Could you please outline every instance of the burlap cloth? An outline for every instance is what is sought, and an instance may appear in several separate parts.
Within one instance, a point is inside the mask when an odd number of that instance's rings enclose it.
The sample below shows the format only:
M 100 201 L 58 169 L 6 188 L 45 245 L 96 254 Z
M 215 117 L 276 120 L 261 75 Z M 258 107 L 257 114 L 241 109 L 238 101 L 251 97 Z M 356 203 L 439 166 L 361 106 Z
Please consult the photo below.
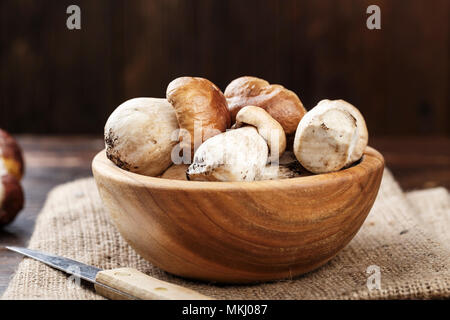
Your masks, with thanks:
M 49 195 L 45 205 L 37 220 L 35 230 L 29 244 L 31 248 L 68 257 L 106 269 L 118 267 L 133 267 L 155 277 L 189 287 L 218 299 L 358 299 L 401 298 L 450 298 L 450 231 L 450 199 L 446 189 L 440 188 L 404 193 L 386 169 L 378 197 L 365 223 L 355 238 L 330 263 L 315 271 L 295 279 L 256 285 L 234 286 L 221 286 L 189 281 L 172 276 L 153 266 L 141 258 L 125 242 L 116 230 L 105 211 L 92 178 L 80 180 L 56 187 Z M 103 299 L 86 285 L 74 286 L 66 275 L 26 257 L 20 264 L 2 299 Z M 381 289 L 368 289 L 367 282 L 372 273 L 367 273 L 367 268 L 373 265 L 379 266 Z

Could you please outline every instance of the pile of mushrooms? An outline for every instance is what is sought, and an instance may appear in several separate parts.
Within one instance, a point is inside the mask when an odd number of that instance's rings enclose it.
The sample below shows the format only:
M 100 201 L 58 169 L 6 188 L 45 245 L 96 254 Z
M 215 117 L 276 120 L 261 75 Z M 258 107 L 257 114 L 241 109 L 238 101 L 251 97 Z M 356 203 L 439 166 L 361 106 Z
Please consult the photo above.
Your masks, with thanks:
M 24 202 L 24 196 L 20 181 L 24 172 L 24 164 L 21 150 L 15 139 L 4 130 L 0 129 L 0 227 L 1 227 L 12 222 L 18 213 L 23 208 Z
M 368 143 L 368 133 L 364 118 L 356 107 L 342 100 L 322 100 L 308 112 L 296 94 L 280 85 L 272 85 L 262 79 L 246 76 L 233 80 L 223 92 L 207 79 L 191 77 L 176 78 L 167 86 L 166 99 L 150 98 L 137 98 L 129 100 L 119 106 L 110 116 L 105 126 L 105 143 L 107 157 L 122 169 L 141 174 L 170 179 L 206 181 L 249 181 L 290 178 L 305 175 L 332 172 L 348 167 L 360 159 Z

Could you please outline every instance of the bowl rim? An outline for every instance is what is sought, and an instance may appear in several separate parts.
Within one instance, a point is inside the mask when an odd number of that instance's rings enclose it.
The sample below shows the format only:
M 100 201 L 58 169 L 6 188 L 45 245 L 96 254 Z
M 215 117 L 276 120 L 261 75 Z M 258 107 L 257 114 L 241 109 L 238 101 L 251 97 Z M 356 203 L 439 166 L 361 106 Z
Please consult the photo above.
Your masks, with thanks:
M 221 190 L 258 189 L 262 187 L 266 189 L 271 187 L 276 188 L 287 188 L 300 185 L 307 187 L 326 183 L 332 181 L 339 183 L 356 179 L 371 172 L 376 171 L 381 167 L 384 167 L 384 158 L 378 151 L 373 148 L 368 146 L 365 150 L 360 162 L 350 167 L 334 172 L 293 178 L 274 180 L 248 181 L 220 182 L 222 181 L 188 181 L 146 176 L 128 171 L 120 168 L 107 158 L 105 149 L 99 152 L 92 161 L 92 169 L 94 176 L 100 175 L 119 182 L 142 187 L 155 186 L 166 189 L 181 190 L 201 190 Z

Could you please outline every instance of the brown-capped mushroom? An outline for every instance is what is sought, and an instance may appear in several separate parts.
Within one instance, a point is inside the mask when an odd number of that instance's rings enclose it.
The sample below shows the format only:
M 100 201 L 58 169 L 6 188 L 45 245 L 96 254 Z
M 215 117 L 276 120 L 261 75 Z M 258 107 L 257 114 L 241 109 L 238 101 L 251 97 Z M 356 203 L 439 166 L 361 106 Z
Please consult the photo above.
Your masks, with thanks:
M 195 77 L 181 77 L 174 80 L 168 85 L 166 94 L 167 100 L 174 106 L 180 129 L 179 139 L 181 150 L 190 150 L 192 154 L 201 143 L 214 136 L 223 132 L 230 127 L 231 122 L 226 100 L 223 94 L 217 86 L 207 79 Z
M 296 94 L 280 85 L 272 85 L 265 80 L 255 77 L 245 76 L 233 80 L 226 88 L 224 93 L 227 100 L 233 124 L 237 114 L 243 107 L 251 105 L 262 108 L 268 112 L 274 119 L 280 123 L 284 130 L 286 135 L 294 134 L 300 120 L 305 115 L 306 111 L 302 103 Z
M 0 175 L 0 227 L 12 222 L 19 212 L 23 208 L 24 202 L 24 196 L 22 188 L 19 181 L 16 177 L 11 174 L 7 174 L 3 175 Z
M 0 162 L 2 162 L 4 170 L 15 177 L 20 181 L 23 175 L 24 171 L 24 164 L 23 157 L 21 149 L 15 139 L 8 133 L 0 128 Z
M 172 163 L 171 156 L 172 148 L 176 145 L 177 141 L 171 139 L 173 132 L 178 129 L 178 124 L 175 112 L 172 106 L 166 99 L 150 98 L 136 98 L 127 101 L 120 105 L 110 116 L 105 126 L 105 139 L 106 153 L 109 159 L 122 169 L 149 176 L 157 176 L 163 173 Z
M 324 100 L 306 114 L 299 123 L 294 142 L 294 152 L 296 157 L 303 167 L 314 173 L 325 173 L 339 170 L 347 166 L 360 159 L 368 142 L 368 137 L 367 130 L 364 119 L 358 110 L 351 105 L 341 100 L 336 101 Z

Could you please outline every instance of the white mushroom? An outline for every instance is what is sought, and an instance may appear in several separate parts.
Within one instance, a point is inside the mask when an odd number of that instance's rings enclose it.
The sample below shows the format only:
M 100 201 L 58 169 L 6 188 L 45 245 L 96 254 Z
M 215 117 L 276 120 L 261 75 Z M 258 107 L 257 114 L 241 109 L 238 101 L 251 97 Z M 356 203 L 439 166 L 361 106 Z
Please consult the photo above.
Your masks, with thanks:
M 361 158 L 368 141 L 368 135 L 365 122 L 359 111 L 353 106 L 342 100 L 331 101 L 329 100 L 323 100 L 303 117 L 298 126 L 295 137 L 294 144 L 294 152 L 297 159 L 301 165 L 311 172 L 316 173 L 325 173 L 339 170 L 350 165 Z
M 356 140 L 352 142 L 351 148 L 349 152 L 349 157 L 347 165 L 359 160 L 361 157 L 368 143 L 368 130 L 364 118 L 359 110 L 354 106 L 346 101 L 341 99 L 337 100 L 332 100 L 324 99 L 317 104 L 319 105 L 326 105 L 330 107 L 335 107 L 349 112 L 356 120 L 357 131 Z
M 194 163 L 188 168 L 187 175 L 190 180 L 238 181 L 248 181 L 272 179 L 292 176 L 296 174 L 286 168 L 280 169 L 278 165 L 279 161 L 279 156 L 283 154 L 286 146 L 286 139 L 284 131 L 280 124 L 261 108 L 248 106 L 241 109 L 236 116 L 236 129 L 218 135 L 204 142 L 198 149 L 194 156 Z M 269 158 L 269 153 L 273 154 Z
M 127 101 L 120 105 L 110 116 L 105 126 L 105 139 L 106 151 L 108 158 L 121 168 L 137 173 L 150 176 L 157 176 L 164 172 L 171 164 L 171 151 L 177 142 L 170 139 L 173 132 L 178 129 L 178 124 L 175 112 L 172 106 L 166 99 L 148 98 L 136 98 Z
M 268 157 L 268 147 L 266 141 L 260 136 L 255 128 L 251 126 L 247 126 L 242 128 L 231 130 L 213 137 L 205 141 L 197 150 L 194 156 L 194 161 L 187 171 L 187 176 L 189 180 L 209 181 L 248 181 L 259 180 L 262 176 Z

